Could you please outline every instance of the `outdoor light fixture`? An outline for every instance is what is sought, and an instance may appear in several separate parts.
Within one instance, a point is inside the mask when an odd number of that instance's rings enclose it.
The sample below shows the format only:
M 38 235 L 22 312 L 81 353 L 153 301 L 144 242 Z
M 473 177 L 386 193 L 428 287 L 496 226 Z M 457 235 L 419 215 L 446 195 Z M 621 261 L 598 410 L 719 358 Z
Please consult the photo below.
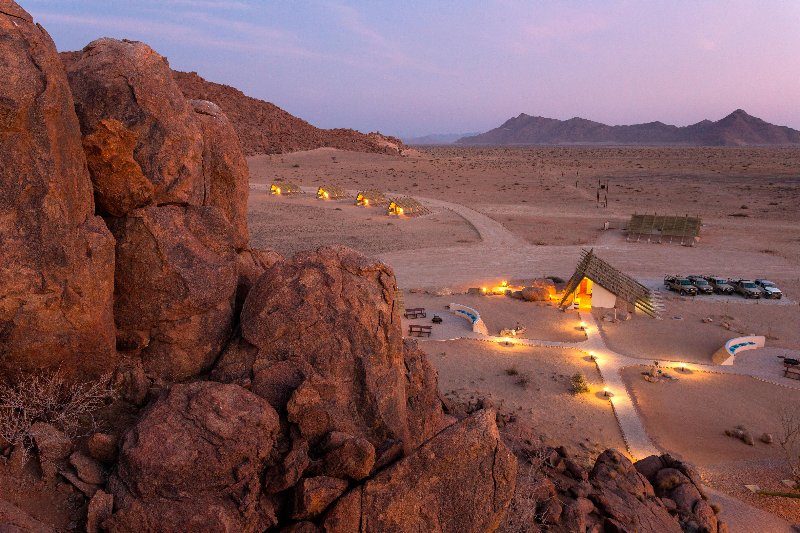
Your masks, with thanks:
M 507 347 L 509 347 L 513 345 L 513 344 L 510 338 L 508 337 L 504 337 L 502 344 Z
M 606 387 L 603 387 L 604 396 L 606 397 L 610 397 L 610 391 L 609 387 L 605 386 Z
M 587 328 L 587 324 L 585 322 L 581 321 L 580 324 L 580 328 L 585 330 Z
M 686 368 L 686 364 L 682 362 L 679 365 L 680 370 L 681 372 L 685 372 Z

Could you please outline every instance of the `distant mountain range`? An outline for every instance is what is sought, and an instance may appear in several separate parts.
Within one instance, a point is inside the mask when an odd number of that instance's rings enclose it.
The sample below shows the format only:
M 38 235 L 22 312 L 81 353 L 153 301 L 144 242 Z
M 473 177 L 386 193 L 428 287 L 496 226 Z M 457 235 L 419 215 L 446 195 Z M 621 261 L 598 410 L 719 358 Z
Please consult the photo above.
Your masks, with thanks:
M 433 134 L 417 137 L 405 138 L 401 139 L 407 144 L 412 145 L 426 145 L 451 144 L 462 138 L 478 135 L 481 132 L 470 132 L 468 133 L 451 133 Z
M 705 120 L 689 126 L 679 127 L 658 122 L 632 125 L 612 126 L 577 117 L 565 121 L 522 114 L 507 121 L 499 127 L 484 133 L 460 138 L 456 142 L 463 145 L 525 145 L 588 144 L 668 145 L 729 146 L 784 145 L 800 144 L 800 131 L 787 127 L 770 124 L 739 109 L 718 121 Z

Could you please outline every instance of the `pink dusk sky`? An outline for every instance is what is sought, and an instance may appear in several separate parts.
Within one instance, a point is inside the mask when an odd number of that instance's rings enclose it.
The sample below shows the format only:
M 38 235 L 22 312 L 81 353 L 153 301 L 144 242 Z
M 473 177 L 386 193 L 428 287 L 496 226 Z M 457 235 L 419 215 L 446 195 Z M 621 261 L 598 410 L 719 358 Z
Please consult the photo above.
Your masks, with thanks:
M 685 126 L 706 118 L 716 120 L 739 108 L 770 122 L 800 129 L 800 1 L 675 1 L 543 2 L 502 0 L 407 2 L 148 0 L 21 0 L 21 4 L 50 32 L 60 50 L 78 49 L 99 36 L 143 40 L 169 59 L 174 69 L 196 71 L 209 80 L 232 85 L 257 98 L 268 100 L 320 127 L 349 127 L 404 136 L 485 131 L 520 113 L 564 119 L 578 116 L 614 125 L 656 121 Z

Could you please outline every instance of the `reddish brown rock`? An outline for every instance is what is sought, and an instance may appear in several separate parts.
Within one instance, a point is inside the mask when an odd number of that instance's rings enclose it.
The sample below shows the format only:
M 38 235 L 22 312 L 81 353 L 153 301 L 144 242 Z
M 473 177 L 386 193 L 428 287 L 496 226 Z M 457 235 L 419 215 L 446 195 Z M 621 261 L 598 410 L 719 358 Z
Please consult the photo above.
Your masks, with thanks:
M 370 473 L 375 462 L 375 449 L 369 441 L 363 438 L 348 438 L 342 443 L 326 453 L 323 459 L 324 467 L 323 471 L 325 475 L 345 479 L 360 480 L 366 478 Z
M 168 62 L 144 43 L 132 41 L 101 38 L 87 45 L 79 54 L 63 55 L 83 135 L 90 135 L 98 130 L 102 121 L 109 118 L 118 121 L 135 137 L 134 158 L 144 175 L 154 185 L 153 201 L 156 205 L 169 204 L 203 205 L 202 139 L 192 111 L 172 77 Z M 98 183 L 117 178 L 95 174 L 94 181 Z
M 238 317 L 244 304 L 244 302 L 251 289 L 258 279 L 266 270 L 279 261 L 284 259 L 281 255 L 276 252 L 271 250 L 249 249 L 245 249 L 237 252 L 237 264 L 238 280 L 236 296 L 236 316 Z
M 415 352 L 404 352 L 398 310 L 394 302 L 395 277 L 389 268 L 346 248 L 323 248 L 317 251 L 299 254 L 292 260 L 280 261 L 264 273 L 250 292 L 241 314 L 241 338 L 253 348 L 249 352 L 240 347 L 224 354 L 217 368 L 219 375 L 234 381 L 236 372 L 252 377 L 254 392 L 263 391 L 277 409 L 287 408 L 289 420 L 299 426 L 303 435 L 314 444 L 332 430 L 366 438 L 380 454 L 398 443 L 406 450 L 413 449 L 445 425 L 436 390 L 435 374 Z M 406 354 L 411 368 L 406 370 Z
M 58 470 L 58 464 L 67 457 L 72 449 L 72 443 L 69 437 L 57 428 L 51 424 L 41 422 L 37 422 L 31 425 L 30 433 L 33 438 L 42 472 L 43 478 L 47 481 L 54 478 Z
M 441 432 L 410 455 L 384 470 L 350 493 L 360 493 L 360 497 L 346 497 L 337 502 L 326 519 L 326 531 L 378 531 L 387 533 L 413 531 L 468 533 L 494 531 L 504 516 L 513 494 L 516 475 L 516 459 L 501 441 L 495 422 L 495 414 L 492 410 L 481 411 Z M 329 529 L 327 525 L 335 522 L 344 525 L 360 523 L 354 520 L 346 522 L 341 507 L 347 508 L 347 514 L 360 516 L 361 529 Z
M 54 533 L 56 530 L 29 515 L 22 510 L 6 500 L 0 499 L 0 531 L 3 533 Z M 0 17 L 3 17 L 3 7 L 0 7 Z
M 117 456 L 117 438 L 111 434 L 98 432 L 91 435 L 87 441 L 87 447 L 89 455 L 94 459 L 102 463 L 109 464 L 116 462 Z
M 165 206 L 135 210 L 126 218 L 109 219 L 109 226 L 117 240 L 117 266 L 115 276 L 115 317 L 121 340 L 136 339 L 139 345 L 120 341 L 121 348 L 140 352 L 146 373 L 170 381 L 179 380 L 195 375 L 208 368 L 223 348 L 231 333 L 235 292 L 237 283 L 236 260 L 230 225 L 217 208 Z
M 86 533 L 99 533 L 104 530 L 102 527 L 103 522 L 109 518 L 113 512 L 113 503 L 114 499 L 112 495 L 100 490 L 98 490 L 89 502 L 87 513 Z
M 320 514 L 347 489 L 348 484 L 345 480 L 324 476 L 301 479 L 294 488 L 293 507 L 292 519 L 301 520 L 313 518 Z
M 117 510 L 111 519 L 111 531 L 141 531 L 150 530 L 173 531 L 261 531 L 275 524 L 272 506 L 260 497 L 262 474 L 268 463 L 278 430 L 278 416 L 266 401 L 236 385 L 211 382 L 198 382 L 190 384 L 174 385 L 148 409 L 139 421 L 124 437 L 116 472 L 109 482 Z
M 249 240 L 247 225 L 247 202 L 249 190 L 249 170 L 235 131 L 227 117 L 216 104 L 203 100 L 189 100 L 202 135 L 203 145 L 202 161 L 203 179 L 203 205 L 219 207 L 234 229 L 234 243 L 237 250 L 245 249 Z
M 97 461 L 77 451 L 71 454 L 69 460 L 70 464 L 74 467 L 79 478 L 86 483 L 97 485 L 101 485 L 105 483 L 106 479 L 106 474 L 101 464 Z
M 82 142 L 94 188 L 94 192 L 98 210 L 104 214 L 115 216 L 123 216 L 136 208 L 145 206 L 151 203 L 154 192 L 154 186 L 144 175 L 140 166 L 134 158 L 134 150 L 136 146 L 136 135 L 116 119 L 103 119 L 98 122 L 94 130 L 83 138 Z
M 99 375 L 116 363 L 112 306 L 114 253 L 113 240 L 101 220 L 94 216 L 92 189 L 80 140 L 79 126 L 64 70 L 50 36 L 13 1 L 4 0 L 0 17 L 0 130 L 0 282 L 0 371 L 27 371 L 59 367 L 68 374 Z
M 606 450 L 598 458 L 589 477 L 594 488 L 591 498 L 595 505 L 601 509 L 607 523 L 607 527 L 616 527 L 621 531 L 673 532 L 678 533 L 682 531 L 678 521 L 670 515 L 659 499 L 654 495 L 653 488 L 645 477 L 640 474 L 629 460 L 616 450 Z

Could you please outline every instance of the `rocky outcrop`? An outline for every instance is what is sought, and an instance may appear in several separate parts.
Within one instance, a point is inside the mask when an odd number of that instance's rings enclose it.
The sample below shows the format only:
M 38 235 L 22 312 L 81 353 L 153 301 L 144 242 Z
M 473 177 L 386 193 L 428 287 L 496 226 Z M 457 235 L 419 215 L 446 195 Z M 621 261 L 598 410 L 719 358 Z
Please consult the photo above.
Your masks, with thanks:
M 203 174 L 203 205 L 219 207 L 234 228 L 234 244 L 237 250 L 242 250 L 248 245 L 249 239 L 247 227 L 247 203 L 249 188 L 249 170 L 234 130 L 229 120 L 216 104 L 201 100 L 190 100 L 191 105 L 202 134 L 203 144 L 202 166 Z
M 441 432 L 413 453 L 376 475 L 339 502 L 330 512 L 324 523 L 326 531 L 349 532 L 395 532 L 418 531 L 463 533 L 493 531 L 498 527 L 512 498 L 517 465 L 516 459 L 501 440 L 495 422 L 494 410 L 481 411 Z
M 65 73 L 51 37 L 13 2 L 6 0 L 0 13 L 0 121 L 0 298 L 0 371 L 23 371 L 61 367 L 67 374 L 99 374 L 116 363 L 112 306 L 114 260 L 113 239 L 100 218 L 95 217 L 92 186 L 81 144 L 79 127 Z
M 701 480 L 694 468 L 667 455 L 648 457 L 634 464 L 617 450 L 607 450 L 600 455 L 590 472 L 569 458 L 563 448 L 523 453 L 517 487 L 511 507 L 499 531 L 537 531 L 537 527 L 547 524 L 546 531 L 569 533 L 577 531 L 636 531 L 641 533 L 682 532 L 727 533 L 727 527 L 703 494 Z
M 153 185 L 152 202 L 158 205 L 169 204 L 202 205 L 204 197 L 202 175 L 202 139 L 191 108 L 174 81 L 167 61 L 143 42 L 102 38 L 89 43 L 79 54 L 63 55 L 83 136 L 106 136 L 107 120 L 117 121 L 135 140 L 133 155 L 144 176 Z M 96 165 L 93 169 L 93 180 L 99 190 L 111 189 L 119 174 L 104 172 L 102 166 Z M 108 144 L 108 149 L 120 149 L 119 154 L 109 154 L 105 159 L 127 159 L 129 153 L 125 143 Z
M 7 533 L 55 533 L 55 529 L 37 520 L 6 500 L 0 499 L 0 531 Z
M 270 502 L 261 497 L 261 475 L 269 461 L 279 427 L 278 416 L 266 401 L 236 385 L 210 382 L 198 382 L 184 385 L 174 385 L 153 404 L 123 439 L 117 470 L 109 483 L 117 510 L 106 526 L 113 531 L 262 531 L 276 523 Z
M 328 433 L 337 432 L 366 438 L 377 450 L 378 460 L 415 448 L 446 424 L 436 395 L 435 374 L 412 345 L 404 346 L 400 328 L 399 310 L 395 306 L 395 278 L 390 268 L 345 248 L 324 248 L 313 252 L 299 254 L 293 259 L 276 263 L 260 278 L 247 297 L 241 316 L 241 341 L 224 353 L 214 373 L 216 379 L 251 383 L 254 392 L 268 399 L 277 410 L 288 413 L 288 420 L 298 426 L 302 436 L 312 443 L 319 443 Z M 406 360 L 410 369 L 407 377 Z
M 234 301 L 238 280 L 232 230 L 219 208 L 166 206 L 135 210 L 128 217 L 107 219 L 109 226 L 116 239 L 116 259 L 114 312 L 117 325 L 120 349 L 140 355 L 146 372 L 150 375 L 169 381 L 185 379 L 208 369 L 229 339 L 233 325 Z
M 391 154 L 400 154 L 407 148 L 399 139 L 375 133 L 366 134 L 350 129 L 320 129 L 268 102 L 247 96 L 237 89 L 232 87 L 207 81 L 194 72 L 184 72 L 174 71 L 173 75 L 187 99 L 214 101 L 230 119 L 246 155 L 281 153 L 313 149 L 321 147 L 329 147 L 352 151 Z

